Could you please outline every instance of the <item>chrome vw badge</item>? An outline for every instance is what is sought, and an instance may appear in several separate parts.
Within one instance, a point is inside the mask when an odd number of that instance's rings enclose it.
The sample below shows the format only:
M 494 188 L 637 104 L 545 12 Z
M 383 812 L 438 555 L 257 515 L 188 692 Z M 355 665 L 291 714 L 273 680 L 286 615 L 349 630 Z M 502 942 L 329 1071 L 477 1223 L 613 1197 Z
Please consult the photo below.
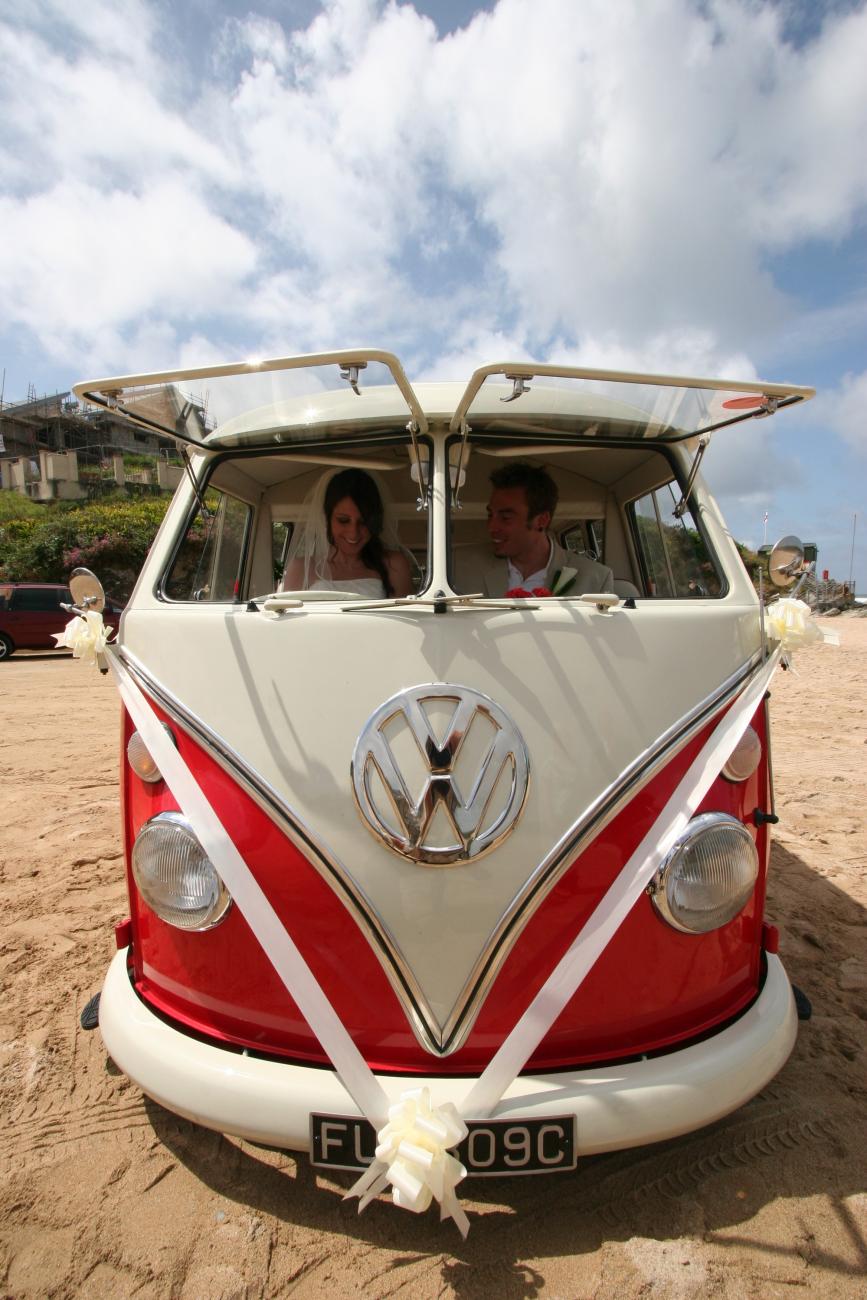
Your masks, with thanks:
M 393 850 L 414 862 L 442 866 L 468 861 L 494 847 L 511 831 L 524 803 L 528 785 L 529 759 L 521 734 L 506 713 L 489 698 L 473 689 L 445 684 L 428 684 L 404 690 L 385 702 L 368 720 L 356 744 L 352 761 L 353 786 L 360 813 L 374 833 Z

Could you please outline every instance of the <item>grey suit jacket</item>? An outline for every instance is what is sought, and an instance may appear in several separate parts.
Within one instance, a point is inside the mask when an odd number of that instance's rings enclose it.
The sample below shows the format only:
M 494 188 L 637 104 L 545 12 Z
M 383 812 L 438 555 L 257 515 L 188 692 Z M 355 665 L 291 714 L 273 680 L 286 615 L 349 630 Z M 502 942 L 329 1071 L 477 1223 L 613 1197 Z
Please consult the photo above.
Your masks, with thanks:
M 588 557 L 565 550 L 552 538 L 552 554 L 546 573 L 544 585 L 551 587 L 556 573 L 565 568 L 575 569 L 577 574 L 574 584 L 567 594 L 573 596 L 586 593 L 613 592 L 614 573 L 609 567 Z M 484 575 L 484 593 L 490 597 L 502 597 L 507 589 L 508 568 L 506 559 L 498 560 Z

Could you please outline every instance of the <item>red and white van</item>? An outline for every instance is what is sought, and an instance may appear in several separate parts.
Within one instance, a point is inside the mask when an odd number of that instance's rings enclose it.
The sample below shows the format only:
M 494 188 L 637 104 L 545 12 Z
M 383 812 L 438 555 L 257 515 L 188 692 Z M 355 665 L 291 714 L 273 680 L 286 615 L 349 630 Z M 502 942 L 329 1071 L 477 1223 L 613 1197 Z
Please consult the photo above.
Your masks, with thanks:
M 797 1031 L 792 993 L 763 910 L 773 808 L 766 694 L 774 657 L 755 589 L 698 467 L 710 434 L 811 397 L 812 389 L 516 364 L 484 366 L 465 383 L 411 383 L 392 354 L 366 350 L 83 382 L 75 394 L 183 442 L 188 467 L 124 614 L 114 656 L 125 700 L 122 793 L 130 908 L 102 993 L 99 1025 L 110 1056 L 145 1092 L 170 1109 L 215 1129 L 310 1153 L 319 1164 L 362 1169 L 372 1161 L 383 1104 L 423 1087 L 437 1106 L 452 1102 L 469 1128 L 458 1150 L 471 1175 L 568 1169 L 579 1155 L 665 1139 L 715 1120 L 757 1093 L 786 1061 Z M 342 588 L 280 590 L 288 549 L 306 527 L 322 480 L 345 467 L 367 470 L 381 487 L 393 534 L 412 563 L 413 591 L 400 598 Z M 494 556 L 486 518 L 493 470 L 516 461 L 546 469 L 560 493 L 550 530 L 558 547 L 605 578 L 603 589 L 548 595 L 485 594 Z

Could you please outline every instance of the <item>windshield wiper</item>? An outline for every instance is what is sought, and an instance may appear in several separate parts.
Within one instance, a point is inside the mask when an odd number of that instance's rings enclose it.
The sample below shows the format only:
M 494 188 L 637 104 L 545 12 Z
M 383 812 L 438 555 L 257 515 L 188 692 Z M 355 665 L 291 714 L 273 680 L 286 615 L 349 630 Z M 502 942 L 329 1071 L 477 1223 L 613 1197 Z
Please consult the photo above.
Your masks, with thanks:
M 509 599 L 491 598 L 480 592 L 464 594 L 446 594 L 441 591 L 429 596 L 416 596 L 396 597 L 383 600 L 366 601 L 361 605 L 343 606 L 343 612 L 366 612 L 370 610 L 431 610 L 436 614 L 447 613 L 450 609 L 463 608 L 483 608 L 487 610 L 495 609 L 536 608 L 537 604 L 518 598 Z
M 367 604 L 364 597 L 350 591 L 300 589 L 283 592 L 276 592 L 263 596 L 250 599 L 247 604 L 248 611 L 253 612 L 261 611 L 281 613 L 291 609 L 300 608 L 309 603 L 340 603 L 350 600 Z

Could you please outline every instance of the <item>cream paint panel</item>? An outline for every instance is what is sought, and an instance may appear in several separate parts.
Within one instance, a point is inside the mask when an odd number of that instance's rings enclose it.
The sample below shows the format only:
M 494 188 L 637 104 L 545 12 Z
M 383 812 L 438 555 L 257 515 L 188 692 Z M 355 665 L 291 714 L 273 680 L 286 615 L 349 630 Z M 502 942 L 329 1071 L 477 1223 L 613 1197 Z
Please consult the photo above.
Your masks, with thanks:
M 262 495 L 262 485 L 245 472 L 240 466 L 238 461 L 226 462 L 221 463 L 216 469 L 210 484 L 229 494 L 233 495 L 250 504 L 257 505 Z
M 603 615 L 585 606 L 554 608 L 537 613 L 464 611 L 453 615 L 330 612 L 322 607 L 274 618 L 237 608 L 175 607 L 128 612 L 123 643 L 161 684 L 219 735 L 276 791 L 360 884 L 402 950 L 438 1020 L 446 1021 L 485 939 L 530 872 L 596 797 L 654 740 L 747 660 L 757 647 L 758 619 L 755 607 L 671 605 Z M 413 865 L 380 844 L 360 820 L 351 790 L 350 761 L 357 737 L 369 716 L 388 698 L 405 687 L 436 681 L 468 686 L 488 695 L 507 711 L 522 733 L 530 755 L 530 789 L 521 821 L 503 844 L 472 864 L 440 869 Z M 454 923 L 445 933 L 435 920 L 446 908 Z

